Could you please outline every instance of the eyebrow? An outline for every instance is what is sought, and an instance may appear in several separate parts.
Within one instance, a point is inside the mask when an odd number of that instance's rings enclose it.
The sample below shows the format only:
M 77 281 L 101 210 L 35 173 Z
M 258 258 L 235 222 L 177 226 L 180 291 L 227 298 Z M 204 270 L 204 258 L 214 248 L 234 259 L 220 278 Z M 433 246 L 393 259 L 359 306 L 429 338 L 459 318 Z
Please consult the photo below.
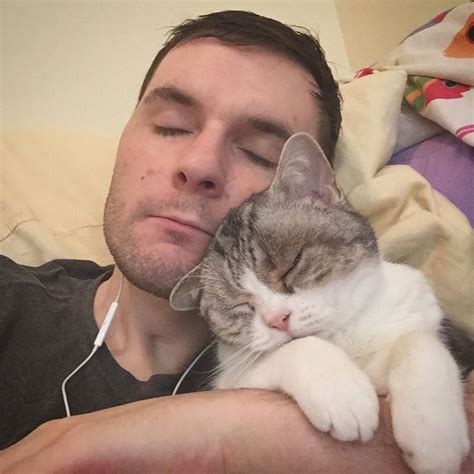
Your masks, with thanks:
M 180 89 L 174 86 L 161 86 L 153 89 L 144 98 L 143 102 L 148 105 L 160 100 L 190 107 L 197 108 L 201 105 L 197 99 Z M 273 135 L 286 141 L 292 134 L 291 129 L 283 122 L 272 118 L 268 118 L 263 116 L 251 115 L 244 118 L 245 123 L 256 130 L 264 133 Z
M 265 133 L 274 135 L 286 141 L 292 134 L 290 131 L 289 127 L 284 124 L 284 123 L 274 119 L 270 119 L 263 117 L 252 116 L 247 118 L 246 123 L 258 131 Z
M 143 102 L 148 105 L 153 103 L 159 100 L 163 100 L 169 102 L 173 102 L 182 105 L 190 107 L 197 107 L 199 104 L 197 100 L 193 97 L 185 92 L 175 87 L 171 86 L 163 86 L 155 88 L 148 93 L 145 98 Z

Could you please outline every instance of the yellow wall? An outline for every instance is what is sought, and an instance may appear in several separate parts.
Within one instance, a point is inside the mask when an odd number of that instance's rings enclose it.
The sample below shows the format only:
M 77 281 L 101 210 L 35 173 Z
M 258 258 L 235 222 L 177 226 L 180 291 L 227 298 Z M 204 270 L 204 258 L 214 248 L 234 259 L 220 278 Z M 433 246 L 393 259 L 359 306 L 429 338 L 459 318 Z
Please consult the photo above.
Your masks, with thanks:
M 437 14 L 448 9 L 466 2 L 461 0 L 335 0 L 339 20 L 345 41 L 345 45 L 350 65 L 353 71 L 372 64 L 397 45 L 407 34 L 428 21 Z
M 4 128 L 22 128 L 55 127 L 88 130 L 98 134 L 118 135 L 134 107 L 141 82 L 150 63 L 163 42 L 168 27 L 179 23 L 189 16 L 225 9 L 248 9 L 280 20 L 287 23 L 306 26 L 317 32 L 335 69 L 343 74 L 350 70 L 333 0 L 280 2 L 274 1 L 157 1 L 63 0 L 54 2 L 38 1 L 0 1 L 3 16 L 1 32 L 2 44 L 1 57 L 2 73 L 1 108 Z
M 190 16 L 223 9 L 248 9 L 280 20 L 289 24 L 306 26 L 318 34 L 332 68 L 338 78 L 349 78 L 354 70 L 370 64 L 392 48 L 409 32 L 441 11 L 463 2 L 456 0 L 360 0 L 232 1 L 228 0 L 202 1 L 165 1 L 71 0 L 49 1 L 0 0 L 1 25 L 0 32 L 1 129 L 20 128 L 71 128 L 103 135 L 118 136 L 135 104 L 140 84 L 153 57 L 162 44 L 168 27 L 176 24 Z

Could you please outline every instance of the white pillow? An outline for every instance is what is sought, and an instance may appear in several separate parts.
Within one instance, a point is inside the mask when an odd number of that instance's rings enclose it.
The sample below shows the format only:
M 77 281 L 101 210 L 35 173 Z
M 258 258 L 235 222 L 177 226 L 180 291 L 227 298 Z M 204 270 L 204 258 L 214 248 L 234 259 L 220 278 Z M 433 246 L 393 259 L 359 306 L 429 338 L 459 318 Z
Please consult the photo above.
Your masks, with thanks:
M 3 133 L 1 147 L 2 188 L 0 192 L 1 219 L 0 234 L 0 252 L 23 264 L 38 265 L 54 258 L 90 259 L 102 264 L 112 263 L 112 259 L 106 247 L 102 232 L 102 213 L 112 172 L 117 139 L 110 137 L 100 137 L 70 130 L 17 130 Z

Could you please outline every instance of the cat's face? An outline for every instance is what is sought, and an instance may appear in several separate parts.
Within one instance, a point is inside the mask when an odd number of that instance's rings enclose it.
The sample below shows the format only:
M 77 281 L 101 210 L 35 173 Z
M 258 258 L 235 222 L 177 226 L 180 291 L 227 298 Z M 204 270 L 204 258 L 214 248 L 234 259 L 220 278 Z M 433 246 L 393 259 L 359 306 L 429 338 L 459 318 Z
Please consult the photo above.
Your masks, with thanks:
M 295 189 L 287 180 L 293 176 L 301 184 L 301 170 L 292 169 L 289 176 L 285 167 L 294 164 L 290 157 L 286 157 L 271 188 L 265 192 L 255 195 L 238 208 L 231 211 L 221 224 L 197 271 L 188 276 L 172 297 L 174 301 L 194 290 L 201 314 L 208 322 L 212 331 L 223 341 L 234 346 L 246 346 L 255 351 L 272 350 L 293 338 L 317 334 L 323 336 L 333 333 L 345 320 L 348 301 L 344 300 L 343 295 L 356 294 L 357 278 L 377 260 L 377 244 L 372 230 L 366 220 L 355 212 L 337 193 L 326 193 L 322 199 L 320 193 L 308 192 L 294 194 L 287 189 Z
M 249 344 L 253 350 L 262 351 L 271 350 L 293 338 L 317 334 L 324 336 L 336 331 L 345 320 L 344 310 L 349 302 L 341 300 L 342 294 L 351 295 L 352 291 L 344 291 L 357 285 L 357 275 L 371 264 L 378 254 L 372 231 L 364 219 L 339 207 L 329 207 L 310 198 L 293 202 L 275 201 L 264 194 L 256 196 L 239 209 L 232 212 L 223 223 L 202 264 L 200 276 L 200 311 L 216 335 L 228 344 L 243 346 Z

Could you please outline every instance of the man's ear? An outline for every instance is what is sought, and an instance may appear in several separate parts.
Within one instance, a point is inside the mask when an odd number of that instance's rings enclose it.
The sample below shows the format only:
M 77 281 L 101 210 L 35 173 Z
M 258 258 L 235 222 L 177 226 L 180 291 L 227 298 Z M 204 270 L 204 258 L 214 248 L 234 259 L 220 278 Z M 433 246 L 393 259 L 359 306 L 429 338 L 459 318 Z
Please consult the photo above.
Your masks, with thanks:
M 169 302 L 172 309 L 179 311 L 188 311 L 198 309 L 199 305 L 200 281 L 200 268 L 201 264 L 199 264 L 182 278 L 175 286 L 171 292 Z
M 269 189 L 271 193 L 283 194 L 290 199 L 298 199 L 309 196 L 318 197 L 326 203 L 331 205 L 342 200 L 342 196 L 336 184 L 334 172 L 328 160 L 316 140 L 307 133 L 300 132 L 293 135 L 288 139 L 283 148 L 274 180 Z

